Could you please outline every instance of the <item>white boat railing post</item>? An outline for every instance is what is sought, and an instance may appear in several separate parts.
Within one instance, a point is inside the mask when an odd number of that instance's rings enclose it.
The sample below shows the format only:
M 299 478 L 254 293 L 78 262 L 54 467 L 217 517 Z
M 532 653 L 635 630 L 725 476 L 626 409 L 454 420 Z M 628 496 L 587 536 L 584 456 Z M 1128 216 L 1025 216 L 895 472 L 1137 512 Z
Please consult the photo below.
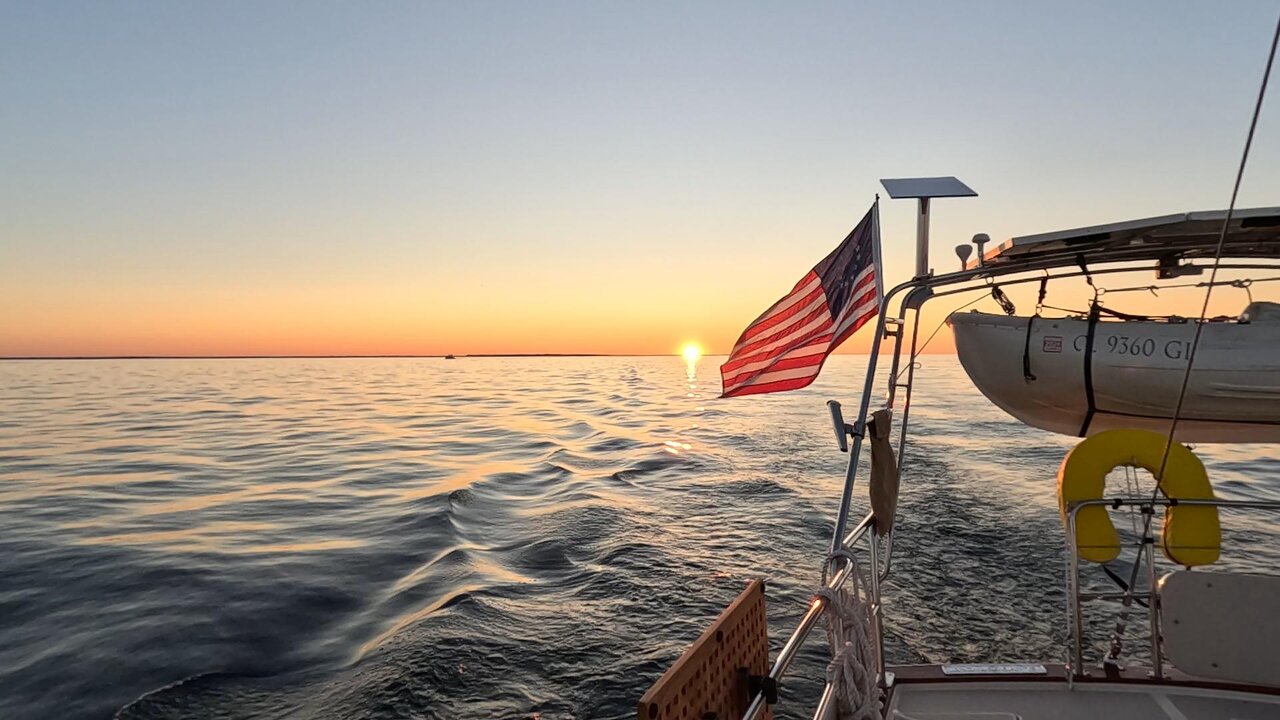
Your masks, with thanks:
M 911 310 L 913 314 L 910 347 L 906 371 L 907 378 L 905 383 L 899 384 L 896 377 L 891 379 L 895 388 L 900 386 L 904 392 L 899 422 L 899 438 L 896 462 L 900 474 L 905 456 L 905 445 L 908 435 L 909 414 L 914 382 L 914 373 L 918 348 L 919 326 L 923 305 L 933 295 L 928 285 L 921 285 L 908 293 L 903 302 L 903 317 Z
M 1147 558 L 1149 572 L 1148 579 L 1149 584 L 1148 605 L 1151 638 L 1152 668 L 1152 678 L 1159 680 L 1164 678 L 1163 657 L 1160 633 L 1159 598 L 1156 587 L 1157 579 L 1155 566 L 1154 543 L 1147 541 L 1144 545 Z
M 1075 504 L 1069 510 L 1067 518 L 1067 528 L 1066 537 L 1069 569 L 1068 574 L 1068 621 L 1071 631 L 1072 657 L 1071 675 L 1081 678 L 1084 674 L 1083 663 L 1083 643 L 1082 614 L 1079 595 L 1079 570 L 1078 549 L 1076 541 L 1076 517 L 1081 505 Z
M 892 410 L 895 406 L 897 385 L 896 380 L 900 373 L 900 362 L 901 352 L 905 330 L 905 311 L 902 318 L 895 318 L 895 336 L 889 373 L 889 383 L 886 401 L 886 407 Z
M 828 682 L 825 686 L 813 716 L 813 720 L 828 720 L 835 708 L 834 700 L 834 686 Z
M 872 628 L 876 658 L 876 683 L 879 688 L 885 688 L 885 665 L 883 655 L 883 638 L 881 612 L 879 555 L 877 536 L 879 531 L 874 528 L 868 535 L 869 554 L 871 568 L 869 581 L 870 585 L 870 596 L 869 611 L 872 616 Z

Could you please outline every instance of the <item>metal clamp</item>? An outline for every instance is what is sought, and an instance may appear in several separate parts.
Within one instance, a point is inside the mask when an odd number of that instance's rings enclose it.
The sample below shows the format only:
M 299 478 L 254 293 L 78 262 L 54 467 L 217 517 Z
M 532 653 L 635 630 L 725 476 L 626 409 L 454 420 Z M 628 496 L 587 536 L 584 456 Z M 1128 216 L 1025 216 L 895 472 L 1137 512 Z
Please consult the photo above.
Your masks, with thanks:
M 762 694 L 767 705 L 775 705 L 778 701 L 778 683 L 776 679 L 767 674 L 763 675 L 751 674 L 747 667 L 740 667 L 737 672 L 746 679 L 746 685 L 750 699 Z

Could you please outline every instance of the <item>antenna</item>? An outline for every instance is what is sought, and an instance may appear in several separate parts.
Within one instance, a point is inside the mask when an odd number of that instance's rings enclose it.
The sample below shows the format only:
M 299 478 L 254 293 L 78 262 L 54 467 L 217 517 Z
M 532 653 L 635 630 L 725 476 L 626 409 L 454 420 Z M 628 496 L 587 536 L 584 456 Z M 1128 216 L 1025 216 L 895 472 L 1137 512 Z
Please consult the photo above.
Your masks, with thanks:
M 967 262 L 973 251 L 973 248 L 966 244 L 960 244 L 954 247 L 955 253 L 959 259 L 961 264 L 961 272 L 967 268 Z
M 977 248 L 977 255 L 976 264 L 979 268 L 985 264 L 985 256 L 984 247 L 986 243 L 990 241 L 989 235 L 985 233 L 977 233 L 972 238 L 972 242 Z
M 918 200 L 916 266 L 916 277 L 927 277 L 931 272 L 928 266 L 929 219 L 930 199 L 950 197 L 976 197 L 977 193 L 955 177 L 941 177 L 882 179 L 881 183 L 890 197 L 894 199 L 914 198 Z

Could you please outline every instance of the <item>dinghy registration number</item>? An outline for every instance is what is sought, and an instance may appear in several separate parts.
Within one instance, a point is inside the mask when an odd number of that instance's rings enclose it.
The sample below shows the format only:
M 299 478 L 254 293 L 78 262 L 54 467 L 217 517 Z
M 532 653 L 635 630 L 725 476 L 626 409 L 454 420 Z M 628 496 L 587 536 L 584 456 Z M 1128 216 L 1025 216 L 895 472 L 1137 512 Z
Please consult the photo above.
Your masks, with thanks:
M 1100 349 L 1109 354 L 1142 357 L 1151 357 L 1159 355 L 1169 359 L 1186 359 L 1187 341 L 1175 339 L 1160 342 L 1151 338 L 1133 338 L 1121 335 L 1117 335 L 1095 340 L 1094 353 Z M 1087 345 L 1087 335 L 1078 335 L 1073 342 L 1073 348 L 1081 353 Z

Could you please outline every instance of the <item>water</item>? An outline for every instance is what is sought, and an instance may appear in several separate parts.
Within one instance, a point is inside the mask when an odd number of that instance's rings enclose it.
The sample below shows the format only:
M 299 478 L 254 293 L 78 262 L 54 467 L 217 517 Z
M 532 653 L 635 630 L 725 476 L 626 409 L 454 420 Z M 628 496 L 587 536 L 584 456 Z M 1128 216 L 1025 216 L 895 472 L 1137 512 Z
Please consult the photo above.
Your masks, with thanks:
M 631 718 L 639 695 L 752 576 L 767 577 L 774 649 L 802 613 L 830 535 L 843 467 L 822 401 L 832 396 L 854 404 L 865 357 L 833 357 L 819 382 L 803 392 L 721 401 L 713 358 L 691 369 L 679 358 L 400 359 L 0 362 L 0 718 L 332 718 Z M 1021 427 L 971 389 L 953 357 L 927 357 L 912 411 L 916 429 L 901 501 L 894 576 L 885 591 L 890 661 L 1061 658 L 1064 571 L 1054 495 L 1055 468 L 1072 440 Z M 1220 493 L 1230 497 L 1280 498 L 1280 465 L 1264 446 L 1202 447 Z M 814 639 L 784 687 L 783 717 L 804 717 L 820 688 L 823 643 Z M 1240 520 L 1232 540 L 1242 567 L 1274 565 L 1278 557 L 1263 544 L 1269 524 Z

